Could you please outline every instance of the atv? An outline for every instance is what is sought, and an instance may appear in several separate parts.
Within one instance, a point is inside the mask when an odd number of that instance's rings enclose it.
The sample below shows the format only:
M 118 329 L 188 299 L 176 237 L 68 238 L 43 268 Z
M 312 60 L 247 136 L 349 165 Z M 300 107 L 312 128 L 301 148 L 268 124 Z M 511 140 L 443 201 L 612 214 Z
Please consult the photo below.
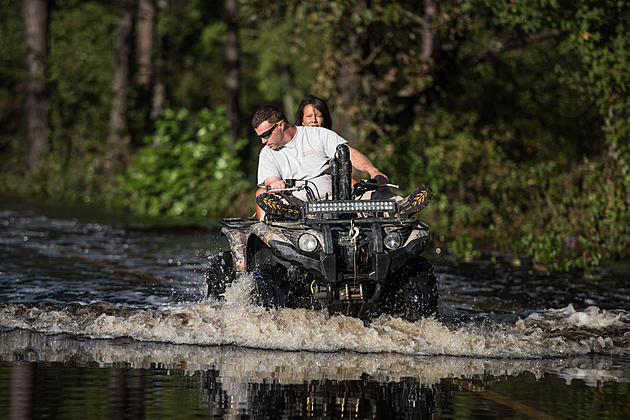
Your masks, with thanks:
M 298 220 L 291 221 L 267 214 L 261 222 L 255 218 L 228 218 L 220 220 L 222 234 L 227 237 L 231 250 L 219 253 L 211 258 L 208 276 L 208 295 L 220 299 L 227 285 L 233 281 L 238 273 L 251 273 L 254 279 L 253 302 L 269 308 L 281 307 L 327 309 L 332 314 L 343 314 L 367 320 L 384 313 L 411 321 L 436 314 L 438 297 L 436 279 L 431 264 L 420 255 L 426 247 L 429 237 L 429 226 L 418 219 L 397 217 L 397 202 L 392 199 L 356 199 L 368 192 L 384 188 L 373 180 L 363 180 L 351 186 L 351 167 L 348 147 L 340 144 L 331 162 L 332 182 L 332 199 L 317 199 L 308 182 L 286 180 L 286 189 L 269 191 L 283 194 L 305 189 L 308 200 L 301 206 Z

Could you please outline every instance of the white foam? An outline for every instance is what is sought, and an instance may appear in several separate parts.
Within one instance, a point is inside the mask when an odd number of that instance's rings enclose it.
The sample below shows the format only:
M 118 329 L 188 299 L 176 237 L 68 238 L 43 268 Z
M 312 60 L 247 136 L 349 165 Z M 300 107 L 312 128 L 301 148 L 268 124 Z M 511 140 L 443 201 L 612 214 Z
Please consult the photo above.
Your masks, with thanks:
M 303 309 L 268 310 L 248 303 L 252 284 L 251 277 L 243 276 L 226 290 L 225 301 L 219 302 L 212 300 L 147 310 L 134 310 L 102 304 L 64 308 L 36 308 L 15 304 L 0 305 L 0 325 L 49 333 L 66 333 L 100 338 L 129 337 L 141 341 L 199 345 L 232 345 L 263 349 L 302 350 L 317 352 L 355 351 L 365 353 L 397 353 L 415 355 L 438 355 L 488 357 L 533 358 L 588 354 L 595 352 L 626 352 L 629 346 L 630 315 L 624 311 L 605 311 L 593 306 L 577 312 L 572 306 L 535 313 L 511 325 L 489 322 L 454 328 L 437 319 L 429 318 L 413 323 L 383 315 L 367 326 L 360 320 L 344 316 L 329 316 L 323 312 Z

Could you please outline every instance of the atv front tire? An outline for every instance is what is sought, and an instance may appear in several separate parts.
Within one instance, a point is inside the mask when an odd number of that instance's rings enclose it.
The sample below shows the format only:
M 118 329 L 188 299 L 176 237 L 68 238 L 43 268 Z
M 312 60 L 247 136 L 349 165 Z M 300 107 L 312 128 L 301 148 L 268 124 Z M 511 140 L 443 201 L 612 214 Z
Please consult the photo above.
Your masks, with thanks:
M 438 307 L 437 281 L 433 271 L 433 266 L 424 257 L 418 257 L 390 275 L 384 286 L 384 292 L 381 298 L 381 305 L 380 312 L 394 316 L 399 316 L 408 321 L 413 322 L 421 318 L 436 315 Z
M 254 285 L 254 289 L 252 298 L 252 302 L 266 308 L 273 309 L 286 306 L 286 298 L 287 292 L 284 284 L 287 278 L 287 271 L 284 267 L 280 265 L 262 264 L 256 268 L 253 273 Z

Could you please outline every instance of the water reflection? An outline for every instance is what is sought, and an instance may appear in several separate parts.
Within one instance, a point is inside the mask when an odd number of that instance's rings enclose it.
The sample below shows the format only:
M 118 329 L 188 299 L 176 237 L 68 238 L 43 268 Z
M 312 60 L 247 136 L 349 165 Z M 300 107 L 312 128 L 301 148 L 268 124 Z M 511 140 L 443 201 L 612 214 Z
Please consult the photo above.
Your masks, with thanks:
M 26 419 L 31 417 L 32 400 L 34 392 L 34 366 L 32 363 L 20 361 L 9 362 L 9 397 L 8 418 L 12 420 L 22 419 Z
M 615 383 L 630 383 L 630 361 L 618 358 L 584 357 L 565 359 L 520 360 L 408 356 L 397 354 L 325 353 L 268 351 L 231 347 L 210 347 L 137 342 L 129 339 L 93 340 L 61 335 L 47 335 L 18 330 L 0 333 L 0 376 L 9 375 L 8 387 L 0 392 L 6 396 L 11 418 L 31 418 L 53 413 L 118 418 L 189 417 L 194 415 L 273 417 L 427 418 L 435 414 L 458 417 L 463 398 L 467 407 L 509 415 L 540 417 L 558 410 L 575 411 L 563 402 L 566 398 L 599 398 L 598 394 L 605 393 L 609 403 L 629 398 L 627 387 L 617 387 Z M 558 395 L 557 401 L 550 401 L 541 395 L 534 399 L 521 394 L 525 391 L 537 393 L 552 392 Z M 33 404 L 31 398 L 36 387 L 40 404 Z M 623 414 L 629 409 L 620 404 L 614 414 Z
M 109 371 L 108 391 L 111 413 L 109 418 L 116 419 L 130 418 L 135 419 L 145 417 L 145 382 L 146 372 L 142 369 L 134 369 L 112 368 Z

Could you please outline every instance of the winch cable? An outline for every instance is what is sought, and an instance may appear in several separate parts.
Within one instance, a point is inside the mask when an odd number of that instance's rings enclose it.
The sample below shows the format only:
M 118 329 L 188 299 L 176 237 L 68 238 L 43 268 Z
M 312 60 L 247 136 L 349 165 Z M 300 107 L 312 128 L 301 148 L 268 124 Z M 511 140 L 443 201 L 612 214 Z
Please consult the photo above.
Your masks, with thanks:
M 349 234 L 351 237 L 351 243 L 353 246 L 353 267 L 354 285 L 356 288 L 357 282 L 358 271 L 357 266 L 357 250 L 358 252 L 357 239 L 360 232 L 359 228 L 354 225 L 354 219 L 352 219 Z

